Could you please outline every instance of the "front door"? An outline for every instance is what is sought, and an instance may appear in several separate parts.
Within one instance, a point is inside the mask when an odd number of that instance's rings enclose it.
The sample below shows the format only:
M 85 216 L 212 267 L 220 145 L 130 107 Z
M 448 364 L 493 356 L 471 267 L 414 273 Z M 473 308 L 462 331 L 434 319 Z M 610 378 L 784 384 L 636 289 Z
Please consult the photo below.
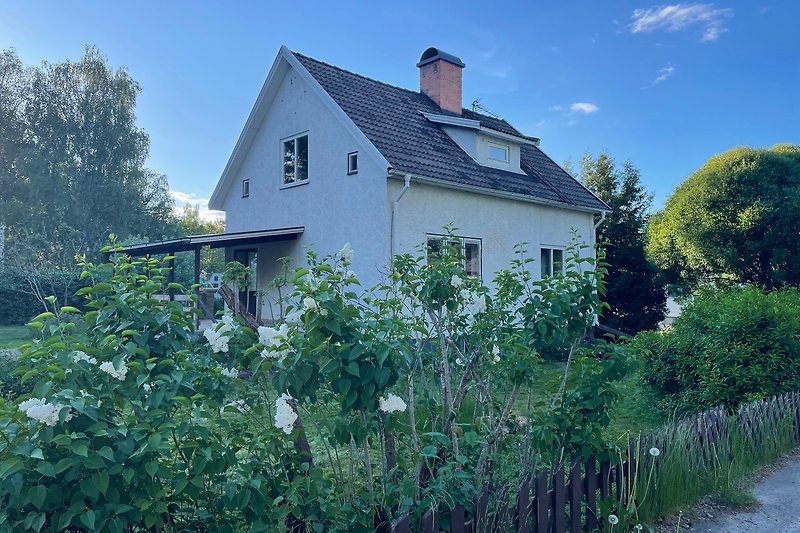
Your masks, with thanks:
M 251 269 L 252 273 L 251 283 L 249 287 L 240 287 L 239 297 L 241 305 L 245 307 L 252 316 L 257 316 L 257 249 L 242 249 L 234 251 L 234 260 Z

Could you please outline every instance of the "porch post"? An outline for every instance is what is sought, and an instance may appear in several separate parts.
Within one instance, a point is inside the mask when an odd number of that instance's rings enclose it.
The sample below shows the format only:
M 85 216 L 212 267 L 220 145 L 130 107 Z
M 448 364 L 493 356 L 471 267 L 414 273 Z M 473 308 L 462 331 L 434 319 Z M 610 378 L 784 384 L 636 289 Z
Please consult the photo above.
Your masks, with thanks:
M 175 280 L 175 264 L 174 255 L 173 258 L 168 260 L 168 283 L 173 283 Z M 175 300 L 175 293 L 174 289 L 168 289 L 169 298 L 170 302 Z
M 200 299 L 200 289 L 199 285 L 200 281 L 201 247 L 197 246 L 194 251 L 194 273 L 195 295 L 197 300 L 196 305 L 196 311 L 202 311 Z M 195 328 L 199 327 L 200 317 L 200 313 L 195 313 Z

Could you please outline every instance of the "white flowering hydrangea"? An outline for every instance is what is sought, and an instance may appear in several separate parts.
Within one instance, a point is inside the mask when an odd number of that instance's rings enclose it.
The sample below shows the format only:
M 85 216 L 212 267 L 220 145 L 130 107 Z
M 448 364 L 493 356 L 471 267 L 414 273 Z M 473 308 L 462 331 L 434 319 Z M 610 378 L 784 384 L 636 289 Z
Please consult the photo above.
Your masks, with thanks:
M 251 410 L 250 406 L 246 402 L 246 401 L 242 399 L 238 399 L 225 404 L 220 411 L 223 413 L 225 412 L 226 408 L 231 407 L 237 409 L 240 413 L 245 414 Z
M 221 353 L 219 352 L 228 353 L 228 343 L 229 337 L 221 334 L 213 329 L 208 327 L 203 333 L 204 337 L 206 338 L 214 353 Z
M 459 288 L 463 284 L 463 280 L 458 276 L 457 275 L 453 275 L 450 281 L 450 284 L 455 288 Z
M 99 368 L 113 377 L 121 381 L 124 381 L 128 370 L 128 366 L 122 361 L 120 368 L 116 368 L 112 362 L 107 361 L 100 364 Z
M 302 324 L 302 320 L 304 315 L 303 311 L 299 309 L 287 314 L 284 318 L 286 324 L 292 326 L 298 326 Z
M 304 307 L 308 310 L 316 310 L 318 306 L 316 301 L 311 297 L 308 297 L 304 298 L 303 303 Z
M 216 327 L 216 332 L 220 335 L 234 331 L 237 327 L 235 322 L 233 316 L 228 314 L 224 314 L 221 319 L 220 323 Z
M 342 261 L 344 265 L 348 265 L 352 263 L 354 252 L 350 247 L 350 243 L 348 241 L 336 254 L 336 259 Z
M 279 349 L 288 339 L 289 326 L 285 323 L 276 328 L 261 325 L 258 329 L 259 341 L 265 348 L 261 351 L 261 356 L 266 359 L 281 359 L 290 353 L 288 349 Z
M 279 345 L 286 340 L 288 336 L 289 328 L 287 324 L 282 324 L 277 328 L 266 326 L 260 326 L 258 329 L 259 342 L 266 347 Z
M 274 424 L 276 428 L 281 429 L 285 434 L 290 434 L 298 417 L 297 413 L 289 403 L 293 398 L 287 393 L 283 393 L 275 402 L 276 411 Z
M 73 362 L 85 361 L 91 364 L 96 364 L 97 362 L 96 358 L 88 356 L 85 352 L 81 351 L 75 351 L 73 355 Z
M 222 376 L 233 379 L 238 377 L 239 376 L 239 372 L 235 368 L 229 369 L 224 367 L 221 371 Z
M 18 409 L 32 419 L 49 426 L 55 426 L 59 420 L 59 414 L 64 407 L 69 408 L 65 405 L 60 403 L 48 403 L 45 398 L 39 399 L 33 398 L 19 404 Z M 70 410 L 66 415 L 64 421 L 69 421 L 73 416 Z
M 388 396 L 379 398 L 379 408 L 381 411 L 386 413 L 401 412 L 406 410 L 406 404 L 402 398 L 398 396 L 393 394 L 389 394 Z

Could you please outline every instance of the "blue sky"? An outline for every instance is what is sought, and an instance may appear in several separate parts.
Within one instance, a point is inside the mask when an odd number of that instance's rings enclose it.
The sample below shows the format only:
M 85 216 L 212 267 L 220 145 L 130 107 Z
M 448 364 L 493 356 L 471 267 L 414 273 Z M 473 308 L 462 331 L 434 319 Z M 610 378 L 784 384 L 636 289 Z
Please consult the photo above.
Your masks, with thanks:
M 148 167 L 166 174 L 177 197 L 205 201 L 212 192 L 280 45 L 359 73 L 402 87 L 418 88 L 417 60 L 427 46 L 436 46 L 464 60 L 464 105 L 478 99 L 484 108 L 504 118 L 527 134 L 542 138 L 542 148 L 558 162 L 577 161 L 583 153 L 607 150 L 620 162 L 629 159 L 641 169 L 644 184 L 655 193 L 658 209 L 675 186 L 712 156 L 736 145 L 769 146 L 781 142 L 800 143 L 800 1 L 688 3 L 662 4 L 645 0 L 604 2 L 310 2 L 0 2 L 0 48 L 14 47 L 26 65 L 80 58 L 85 44 L 96 45 L 114 67 L 124 66 L 143 87 L 137 108 L 138 124 L 148 132 L 152 143 Z

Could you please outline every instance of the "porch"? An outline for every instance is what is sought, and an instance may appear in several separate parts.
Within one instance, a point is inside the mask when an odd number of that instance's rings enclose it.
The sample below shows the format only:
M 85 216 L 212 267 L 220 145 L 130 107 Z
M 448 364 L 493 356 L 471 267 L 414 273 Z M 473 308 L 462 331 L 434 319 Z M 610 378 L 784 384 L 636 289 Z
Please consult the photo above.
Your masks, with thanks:
M 261 324 L 260 303 L 258 296 L 258 270 L 257 266 L 258 256 L 257 251 L 260 246 L 278 242 L 296 240 L 305 230 L 304 226 L 243 232 L 196 235 L 175 239 L 126 246 L 118 251 L 134 257 L 162 255 L 174 256 L 178 253 L 194 252 L 194 263 L 193 282 L 196 287 L 195 292 L 200 309 L 206 317 L 211 318 L 215 313 L 204 304 L 200 293 L 201 251 L 204 248 L 225 248 L 225 262 L 237 261 L 254 270 L 254 277 L 252 285 L 236 295 L 231 288 L 222 284 L 217 291 L 229 309 L 239 309 L 239 316 L 254 328 Z M 167 263 L 169 267 L 168 282 L 175 282 L 175 269 L 174 258 Z M 176 300 L 176 295 L 173 290 L 165 296 L 170 300 Z M 240 305 L 235 305 L 237 297 Z

